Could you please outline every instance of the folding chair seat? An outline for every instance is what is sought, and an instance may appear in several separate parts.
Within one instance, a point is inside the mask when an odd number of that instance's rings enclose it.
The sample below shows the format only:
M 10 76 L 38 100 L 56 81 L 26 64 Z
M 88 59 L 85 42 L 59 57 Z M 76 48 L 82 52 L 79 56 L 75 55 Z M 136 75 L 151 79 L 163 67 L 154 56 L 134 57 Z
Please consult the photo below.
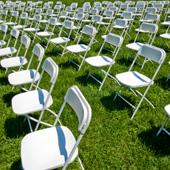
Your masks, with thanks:
M 170 105 L 169 104 L 164 107 L 165 113 L 165 119 L 157 133 L 157 137 L 163 130 L 166 134 L 170 135 L 170 133 L 166 128 L 167 125 L 169 121 L 170 115 Z
M 28 13 L 26 12 L 22 12 L 19 19 L 18 23 L 19 24 L 12 27 L 14 29 L 22 29 L 26 27 L 28 17 Z M 23 24 L 22 22 L 23 20 Z
M 73 21 L 65 20 L 62 25 L 62 27 L 58 36 L 59 37 L 54 38 L 50 37 L 47 44 L 46 49 L 48 46 L 48 45 L 52 43 L 53 44 L 57 46 L 59 45 L 59 46 L 63 48 L 63 51 L 61 55 L 65 54 L 64 53 L 64 51 L 67 45 L 70 40 L 70 35 L 71 37 L 72 32 L 74 29 L 75 28 L 74 23 Z M 66 36 L 63 36 L 64 33 Z M 70 32 L 67 32 L 68 31 Z
M 6 69 L 7 71 L 10 68 L 17 67 L 21 67 L 27 63 L 27 61 L 26 57 L 31 41 L 31 39 L 26 35 L 22 35 L 21 38 L 20 45 L 16 56 L 14 57 L 13 57 L 2 59 L 0 63 L 2 67 Z M 23 45 L 25 48 L 25 52 L 23 56 L 19 56 L 19 55 L 21 51 Z
M 6 41 L 5 40 L 7 33 L 8 29 L 8 25 L 2 24 L 0 26 L 0 31 L 4 32 L 3 33 L 3 36 L 1 40 L 0 41 L 0 48 L 2 48 L 5 44 L 6 46 Z
M 34 90 L 32 85 L 36 82 L 32 82 L 30 89 L 31 90 L 15 95 L 12 99 L 12 108 L 15 114 L 20 115 L 20 116 L 23 115 L 27 118 L 31 132 L 33 130 L 30 121 L 32 120 L 36 122 L 38 122 L 38 119 L 33 118 L 31 115 L 27 115 L 36 112 L 41 112 L 40 115 L 42 117 L 44 113 L 44 111 L 50 107 L 52 105 L 53 101 L 51 94 L 58 76 L 58 65 L 50 58 L 48 58 L 43 62 L 41 74 L 39 81 L 35 84 L 35 88 Z M 50 82 L 49 80 L 50 86 L 48 90 L 39 87 L 42 80 L 44 73 L 48 74 L 49 78 L 50 76 Z
M 20 70 L 16 72 L 12 73 L 11 72 L 8 76 L 8 80 L 11 85 L 16 86 L 21 86 L 25 84 L 29 84 L 35 82 L 37 82 L 40 78 L 40 73 L 38 72 L 44 55 L 44 51 L 43 47 L 39 44 L 36 44 L 33 49 L 32 54 L 32 56 L 31 56 L 26 70 Z M 38 60 L 37 68 L 33 69 L 30 68 L 31 66 L 32 61 L 34 56 L 35 56 L 39 59 Z M 35 64 L 34 65 L 35 67 Z
M 17 30 L 13 29 L 12 31 L 11 29 L 10 37 L 7 43 L 7 47 L 1 48 L 0 51 L 0 57 L 8 56 L 12 55 L 11 56 L 17 52 L 16 45 L 17 45 L 17 41 L 19 36 L 19 32 L 20 34 L 19 30 Z M 12 38 L 16 38 L 15 39 L 13 47 L 9 47 L 10 43 L 13 44 L 11 43 L 12 39 Z
M 68 165 L 74 161 L 77 156 L 80 163 L 81 169 L 84 169 L 82 162 L 78 156 L 78 148 L 79 144 L 83 137 L 91 121 L 92 113 L 91 108 L 87 101 L 77 86 L 71 86 L 68 90 L 64 98 L 64 102 L 59 112 L 60 116 L 64 108 L 66 104 L 71 107 L 76 114 L 79 123 L 78 128 L 79 136 L 75 137 L 72 131 L 68 127 L 61 125 L 56 126 L 56 120 L 53 127 L 48 128 L 36 131 L 31 133 L 27 135 L 22 139 L 21 146 L 21 155 L 22 167 L 25 169 L 39 170 L 40 169 L 53 169 L 63 167 L 62 169 L 66 169 Z M 64 147 L 64 154 L 61 152 Z M 64 143 L 63 141 L 64 138 Z
M 99 91 L 102 87 L 103 86 L 105 81 L 108 76 L 115 80 L 115 79 L 110 73 L 110 71 L 112 67 L 115 63 L 115 60 L 118 54 L 123 42 L 123 37 L 120 36 L 115 34 L 110 33 L 107 35 L 106 36 L 102 45 L 97 56 L 87 57 L 85 60 L 86 63 L 93 67 L 100 69 L 100 71 L 104 73 L 104 77 L 102 81 L 99 80 L 94 76 L 90 73 L 88 74 L 88 78 L 89 76 L 96 80 L 100 85 Z M 112 53 L 112 58 L 101 54 L 103 49 L 108 51 Z M 114 48 L 112 52 L 110 49 L 106 49 L 105 44 L 109 45 Z M 102 69 L 106 67 L 108 67 L 108 69 Z
M 122 85 L 126 87 L 136 96 L 137 96 L 141 97 L 139 102 L 136 107 L 126 99 L 118 93 L 116 94 L 115 99 L 118 96 L 124 101 L 131 106 L 134 110 L 133 114 L 131 118 L 132 119 L 133 119 L 144 99 L 146 101 L 154 108 L 154 106 L 149 99 L 146 98 L 146 95 L 151 86 L 154 82 L 154 80 L 160 69 L 165 59 L 166 55 L 165 50 L 146 44 L 141 47 L 133 61 L 132 64 L 127 72 L 120 73 L 116 75 L 116 78 L 118 82 Z M 133 65 L 134 67 L 135 63 L 139 57 L 139 56 L 144 57 L 145 61 L 147 59 L 153 62 L 153 63 L 157 63 L 158 66 L 156 67 L 153 75 L 152 76 L 150 71 L 148 74 L 151 78 L 150 78 L 145 74 L 147 73 L 144 74 L 137 71 L 133 70 Z M 141 88 L 145 88 L 144 93 L 141 93 L 138 89 Z
M 17 20 L 19 15 L 19 12 L 17 11 L 12 11 L 11 13 L 11 17 L 9 21 L 10 22 L 5 22 L 5 24 L 10 26 L 15 25 L 17 24 Z M 14 22 L 13 19 L 13 18 L 15 18 Z
M 126 47 L 132 50 L 137 51 L 139 50 L 144 43 L 151 44 L 153 43 L 156 36 L 156 34 L 158 30 L 158 25 L 156 24 L 146 23 L 142 23 L 139 28 L 140 29 L 136 29 L 137 33 L 137 34 L 133 43 L 130 43 L 126 45 Z M 147 34 L 149 34 L 149 38 L 147 42 L 141 42 L 137 41 L 137 40 L 140 35 L 140 33 Z
M 73 61 L 70 62 L 72 62 L 80 69 L 82 65 L 83 64 L 87 54 L 91 47 L 91 46 L 93 43 L 97 32 L 95 27 L 87 25 L 85 25 L 81 31 L 81 34 L 78 40 L 77 44 L 68 46 L 66 48 L 66 52 L 71 52 L 73 54 L 77 56 L 79 53 L 79 58 L 81 59 L 81 63 L 79 64 Z M 88 44 L 86 44 L 80 43 L 80 40 L 83 39 L 84 36 L 89 37 L 89 39 L 90 39 Z M 84 55 L 81 55 L 81 53 L 84 53 Z

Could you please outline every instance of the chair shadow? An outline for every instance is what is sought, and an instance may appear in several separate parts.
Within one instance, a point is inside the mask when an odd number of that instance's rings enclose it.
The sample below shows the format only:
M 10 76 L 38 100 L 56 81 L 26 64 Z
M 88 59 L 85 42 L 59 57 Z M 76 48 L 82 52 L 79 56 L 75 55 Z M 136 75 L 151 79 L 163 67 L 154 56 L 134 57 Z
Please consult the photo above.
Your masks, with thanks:
M 12 98 L 13 97 L 19 93 L 13 92 L 12 92 L 5 94 L 2 98 L 4 103 L 6 103 L 7 107 L 10 107 L 11 106 L 11 102 Z
M 122 100 L 118 95 L 114 101 L 114 98 L 116 94 L 117 93 L 114 93 L 109 96 L 105 96 L 100 99 L 101 102 L 104 107 L 110 111 L 112 111 L 117 110 L 117 111 L 125 109 L 130 109 L 130 110 L 132 109 L 126 102 L 122 101 Z M 129 97 L 128 99 L 128 97 L 121 94 L 121 96 L 122 96 L 126 99 L 131 103 L 133 104 L 133 103 Z
M 61 55 L 62 54 L 62 50 L 58 49 L 60 48 L 54 47 L 50 50 L 47 48 L 49 50 L 46 51 L 46 55 L 50 56 L 54 56 Z
M 165 77 L 161 77 L 160 79 L 155 80 L 155 83 L 159 85 L 161 87 L 166 90 L 170 89 L 170 78 L 168 81 L 167 77 L 169 76 Z
M 7 77 L 0 77 L 0 85 L 8 85 L 9 83 Z
M 58 64 L 59 65 L 59 67 L 66 69 L 66 68 L 70 68 L 70 67 L 77 70 L 78 71 L 78 67 L 74 63 L 78 63 L 78 61 L 74 59 L 69 60 L 63 63 Z M 75 62 L 73 63 L 73 62 Z
M 11 165 L 10 170 L 23 170 L 21 163 L 21 160 L 18 160 L 16 161 Z
M 91 84 L 97 86 L 99 89 L 100 84 L 91 77 L 87 75 L 89 74 L 86 72 L 85 75 L 80 76 L 75 78 L 75 80 L 79 82 L 81 85 L 86 86 L 89 84 Z M 98 79 L 100 81 L 102 81 L 102 78 L 98 75 L 94 73 L 92 75 Z
M 118 64 L 127 66 L 128 67 L 131 65 L 134 59 L 135 58 L 131 57 L 127 56 L 129 57 L 123 57 L 117 61 Z
M 10 118 L 5 121 L 5 123 L 4 127 L 6 136 L 10 138 L 15 138 L 26 135 L 26 134 L 30 132 L 28 124 L 26 120 L 24 122 L 24 116 L 20 116 L 18 117 Z
M 157 133 L 159 129 L 159 127 L 157 128 L 158 127 L 153 127 L 153 128 L 146 131 L 140 133 L 138 136 L 142 143 L 144 143 L 149 149 L 153 150 L 153 151 L 156 155 L 163 156 L 170 155 L 170 149 L 169 145 L 170 141 L 170 137 L 164 132 L 163 131 L 158 135 L 160 136 L 156 136 Z

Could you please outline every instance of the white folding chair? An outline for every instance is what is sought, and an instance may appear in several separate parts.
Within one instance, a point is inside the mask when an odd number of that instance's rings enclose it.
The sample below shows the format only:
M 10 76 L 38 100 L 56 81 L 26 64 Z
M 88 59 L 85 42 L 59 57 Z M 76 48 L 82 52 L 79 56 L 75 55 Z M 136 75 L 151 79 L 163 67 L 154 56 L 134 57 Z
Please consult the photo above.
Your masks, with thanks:
M 164 107 L 165 113 L 165 119 L 161 126 L 156 135 L 158 136 L 162 131 L 163 131 L 169 135 L 170 135 L 170 133 L 166 128 L 167 125 L 169 121 L 170 115 L 170 105 L 169 104 Z
M 77 86 L 71 86 L 68 90 L 64 98 L 64 102 L 59 112 L 59 116 L 60 116 L 67 103 L 71 107 L 76 114 L 78 121 L 78 130 L 80 134 L 78 136 L 76 140 L 76 138 L 68 127 L 60 125 L 61 126 L 56 126 L 57 121 L 55 121 L 54 126 L 49 128 L 36 131 L 27 135 L 22 139 L 21 146 L 21 155 L 22 167 L 25 169 L 37 169 L 35 170 L 44 169 L 53 169 L 63 167 L 62 169 L 65 170 L 69 164 L 73 162 L 77 156 L 82 169 L 84 169 L 83 165 L 78 155 L 78 146 L 88 127 L 91 121 L 92 113 L 90 106 L 81 92 Z
M 7 33 L 8 29 L 8 25 L 2 24 L 0 26 L 0 31 L 4 32 L 3 33 L 3 36 L 1 40 L 0 41 L 0 48 L 2 48 L 5 44 L 6 46 L 6 41 L 5 40 Z
M 10 26 L 15 25 L 17 24 L 18 16 L 19 16 L 19 12 L 17 11 L 13 11 L 12 10 L 11 15 L 9 22 L 5 22 L 5 24 Z
M 67 45 L 70 40 L 70 35 L 71 37 L 72 32 L 76 27 L 75 28 L 74 23 L 73 21 L 65 20 L 62 25 L 63 25 L 58 36 L 59 37 L 53 38 L 50 37 L 47 44 L 46 49 L 49 45 L 50 44 L 54 44 L 55 46 L 59 46 L 63 48 L 63 52 L 62 52 L 61 56 L 63 56 L 65 49 Z M 63 36 L 64 33 L 67 36 Z M 69 30 L 68 32 L 66 31 Z
M 28 13 L 26 12 L 22 12 L 19 19 L 18 23 L 19 24 L 12 27 L 14 29 L 22 29 L 26 27 L 28 17 Z M 22 22 L 23 22 L 23 23 L 22 24 Z
M 79 65 L 76 61 L 75 63 L 72 59 L 71 62 L 73 63 L 80 69 L 83 64 L 87 54 L 91 47 L 94 42 L 95 38 L 97 32 L 95 27 L 87 25 L 85 25 L 81 31 L 81 32 L 80 36 L 76 45 L 71 45 L 66 47 L 66 52 L 64 53 L 70 52 L 75 55 L 77 56 L 78 55 L 81 60 L 81 62 Z M 85 37 L 88 37 L 89 39 L 89 43 L 87 44 L 79 42 Z M 84 55 L 80 55 L 83 53 L 84 53 Z
M 147 13 L 144 17 L 144 18 L 139 21 L 142 22 L 154 23 L 158 24 L 160 19 L 160 15 L 159 14 L 155 14 Z
M 158 26 L 157 24 L 147 23 L 142 23 L 138 29 L 136 29 L 137 32 L 134 42 L 127 44 L 126 47 L 132 50 L 137 51 L 139 50 L 144 43 L 151 44 L 152 46 L 152 42 L 153 43 L 156 36 L 156 34 L 158 30 Z M 147 42 L 140 42 L 138 41 L 138 37 L 140 37 L 140 33 L 144 34 L 148 34 L 149 35 L 149 39 L 147 41 L 145 40 Z
M 7 45 L 6 46 L 8 47 L 1 48 L 0 51 L 0 57 L 9 56 L 11 56 L 17 52 L 16 46 L 17 44 L 18 38 L 20 33 L 19 30 L 14 29 L 12 30 L 11 30 L 9 39 L 8 40 Z M 15 41 L 13 42 L 12 40 L 14 37 Z M 11 45 L 12 44 L 14 45 Z M 10 47 L 11 46 L 13 47 Z
M 46 110 L 48 110 L 50 113 L 54 113 L 53 112 L 47 109 L 52 105 L 53 101 L 51 94 L 58 76 L 58 66 L 51 58 L 47 58 L 43 63 L 39 81 L 35 84 L 35 89 L 33 89 L 33 88 L 28 91 L 15 95 L 12 99 L 12 108 L 15 114 L 16 114 L 20 116 L 22 115 L 27 117 L 25 118 L 27 118 L 30 130 L 33 131 L 32 125 L 31 124 L 31 120 L 35 122 L 37 122 L 37 129 L 40 123 L 47 125 L 48 127 L 49 125 L 50 124 L 41 121 L 42 118 L 45 111 Z M 44 73 L 47 73 L 50 77 L 50 86 L 48 90 L 48 91 L 44 89 L 40 88 L 40 84 L 42 80 Z M 41 112 L 40 115 L 39 119 L 37 119 L 33 117 L 30 115 L 28 115 L 35 112 Z M 34 81 L 32 84 L 35 83 Z
M 120 36 L 115 34 L 109 33 L 105 38 L 103 43 L 99 51 L 97 56 L 89 57 L 88 56 L 85 60 L 86 64 L 87 63 L 91 66 L 100 69 L 101 72 L 104 73 L 104 77 L 102 81 L 97 79 L 97 78 L 90 73 L 89 72 L 88 77 L 90 76 L 91 77 L 95 80 L 100 84 L 99 90 L 101 90 L 101 89 L 105 82 L 107 77 L 111 77 L 112 79 L 116 80 L 110 73 L 110 71 L 112 67 L 115 63 L 115 60 L 118 54 L 123 42 L 123 37 Z M 108 51 L 108 52 L 112 53 L 112 58 L 105 55 L 102 55 L 102 51 L 103 49 Z M 105 45 L 110 45 L 113 49 L 114 50 L 106 49 Z M 104 67 L 108 67 L 107 70 L 102 68 L 106 68 Z
M 160 33 L 160 37 L 168 40 L 170 39 L 170 35 L 169 31 L 170 27 L 170 22 L 169 20 L 169 25 L 165 33 L 161 34 Z M 168 47 L 169 49 L 169 44 L 166 42 L 165 42 Z
M 6 69 L 6 73 L 9 68 L 17 67 L 21 67 L 27 63 L 27 61 L 26 57 L 31 41 L 31 39 L 26 35 L 22 35 L 21 38 L 20 45 L 17 53 L 15 57 L 13 57 L 2 59 L 0 63 L 2 67 Z M 19 56 L 22 49 L 22 46 L 24 46 L 25 50 L 24 54 L 22 55 L 24 56 Z
M 40 79 L 40 73 L 38 72 L 44 55 L 44 49 L 40 44 L 36 44 L 33 49 L 32 54 L 28 63 L 27 68 L 26 70 L 21 70 L 21 67 L 18 72 L 10 73 L 8 76 L 8 80 L 11 85 L 16 86 L 20 86 L 24 91 L 25 89 L 21 87 L 22 85 L 26 84 L 30 84 L 36 82 Z M 35 69 L 33 69 L 30 68 L 33 60 L 34 56 L 38 58 L 38 63 L 36 68 L 35 68 L 35 64 L 34 62 L 34 67 Z M 30 86 L 30 90 L 32 88 L 33 84 Z
M 114 100 L 118 96 L 129 105 L 134 109 L 133 115 L 132 115 L 131 119 L 133 119 L 144 99 L 146 101 L 154 108 L 154 106 L 149 99 L 146 98 L 146 94 L 147 94 L 151 86 L 154 82 L 154 80 L 160 69 L 165 59 L 166 55 L 165 50 L 146 44 L 141 47 L 133 61 L 132 64 L 127 72 L 120 73 L 116 75 L 116 78 L 118 82 L 122 85 L 126 87 L 136 96 L 140 95 L 139 96 L 141 97 L 139 102 L 136 107 L 126 99 L 118 93 L 116 94 Z M 139 57 L 139 56 L 144 57 L 144 58 L 149 60 L 158 64 L 158 65 L 155 69 L 153 76 L 151 77 L 151 72 L 148 73 L 151 78 L 147 77 L 147 76 L 137 71 L 134 71 L 133 69 L 133 65 L 134 67 L 135 63 Z M 137 89 L 140 88 L 145 88 L 144 93 L 142 93 Z

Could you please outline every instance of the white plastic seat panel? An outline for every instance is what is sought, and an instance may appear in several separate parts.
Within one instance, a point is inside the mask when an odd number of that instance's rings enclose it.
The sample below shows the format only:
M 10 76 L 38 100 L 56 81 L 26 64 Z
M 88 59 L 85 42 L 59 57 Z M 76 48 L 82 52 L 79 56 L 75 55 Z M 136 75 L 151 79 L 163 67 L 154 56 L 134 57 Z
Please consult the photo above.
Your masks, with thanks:
M 42 32 L 37 32 L 36 35 L 44 37 L 49 36 L 55 35 L 54 34 L 54 33 L 46 31 Z
M 35 90 L 29 91 L 15 95 L 12 99 L 12 108 L 15 114 L 16 113 L 18 115 L 23 115 L 39 111 L 41 111 L 43 108 L 48 95 L 49 94 L 48 91 L 47 91 L 43 89 L 37 89 L 39 90 Z M 50 97 L 47 103 L 46 108 L 48 108 L 52 105 L 53 101 L 53 100 L 50 94 Z
M 135 29 L 135 31 L 143 33 L 149 33 L 149 31 L 146 31 L 139 28 Z
M 3 40 L 0 40 L 0 45 L 1 47 L 5 45 L 7 43 Z
M 30 32 L 35 32 L 41 30 L 38 28 L 25 28 L 22 30 Z
M 147 22 L 151 23 L 156 20 L 147 19 L 149 20 L 142 19 L 142 20 L 139 21 L 142 22 L 146 22 L 149 23 Z
M 101 22 L 96 22 L 97 24 L 102 25 L 109 25 L 109 23 L 100 21 Z
M 139 51 L 139 50 L 143 45 L 143 43 L 137 42 L 132 42 L 134 43 L 127 44 L 126 47 L 135 51 Z
M 49 41 L 55 44 L 59 44 L 66 43 L 70 41 L 70 39 L 65 37 L 59 37 L 52 39 Z
M 118 29 L 123 29 L 128 28 L 128 26 L 124 26 L 126 27 L 123 26 L 115 25 L 111 27 Z
M 71 45 L 66 47 L 67 50 L 73 53 L 77 53 L 84 52 L 91 49 L 90 48 L 90 47 L 86 45 L 82 44 L 78 44 L 74 45 Z
M 5 48 L 1 48 L 0 51 L 0 56 L 4 56 L 11 55 L 17 52 L 17 49 L 13 47 L 7 47 Z
M 24 57 L 9 57 L 11 58 L 6 58 L 2 60 L 1 61 L 1 66 L 4 68 L 18 67 L 22 65 L 25 65 L 27 63 L 27 59 Z
M 168 116 L 170 116 L 170 104 L 169 104 L 164 107 L 164 108 Z
M 21 143 L 21 155 L 22 165 L 24 169 L 38 170 L 47 169 L 54 169 L 63 166 L 72 149 L 76 142 L 76 141 L 72 133 L 67 127 L 63 126 L 56 126 L 58 127 L 53 127 L 37 131 L 34 132 L 29 134 L 24 137 Z M 78 148 L 77 148 L 72 157 L 69 163 L 73 162 L 73 160 L 77 157 L 78 153 Z
M 96 56 L 92 57 L 89 57 L 84 60 L 90 65 L 96 67 L 102 67 L 111 65 L 115 63 L 115 61 L 114 61 L 110 58 L 106 56 Z
M 39 20 L 40 23 L 47 23 L 49 21 L 47 20 L 43 19 L 45 20 Z
M 160 34 L 160 37 L 168 39 L 170 39 L 170 33 L 163 33 L 165 34 Z
M 124 72 L 116 75 L 116 79 L 122 84 L 128 87 L 132 88 L 136 88 L 148 86 L 151 81 L 151 79 L 144 75 L 136 71 L 127 71 L 129 72 Z M 152 83 L 153 85 L 153 82 Z
M 14 29 L 22 29 L 26 27 L 27 26 L 21 25 L 17 25 L 12 27 Z
M 40 78 L 40 74 L 38 73 L 36 74 L 36 70 L 31 69 L 29 70 L 24 70 L 12 73 L 8 75 L 8 80 L 11 85 L 16 86 L 25 84 L 32 83 L 34 79 L 34 77 L 35 77 L 35 81 L 38 81 Z M 36 78 L 35 76 L 36 75 Z
M 7 22 L 4 24 L 9 25 L 16 25 L 18 23 L 14 22 Z
M 170 25 L 170 21 L 165 21 L 160 24 L 164 25 Z

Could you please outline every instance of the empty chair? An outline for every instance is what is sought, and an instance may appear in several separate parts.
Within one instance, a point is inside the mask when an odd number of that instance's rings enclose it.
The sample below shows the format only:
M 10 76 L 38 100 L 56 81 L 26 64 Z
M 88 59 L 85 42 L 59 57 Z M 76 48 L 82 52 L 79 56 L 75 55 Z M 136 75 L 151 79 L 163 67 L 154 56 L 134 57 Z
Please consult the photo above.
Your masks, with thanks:
M 79 64 L 73 61 L 70 62 L 72 62 L 80 69 L 84 62 L 86 56 L 91 47 L 91 46 L 93 43 L 97 32 L 95 27 L 87 25 L 85 25 L 81 31 L 81 34 L 76 45 L 71 45 L 66 47 L 66 52 L 71 52 L 71 53 L 76 55 L 76 57 L 79 53 L 79 58 L 81 59 L 81 63 Z M 89 39 L 88 44 L 85 44 L 80 42 L 84 37 L 88 37 Z M 84 55 L 80 55 L 83 53 L 84 53 Z
M 154 23 L 158 23 L 160 19 L 160 15 L 156 14 L 152 14 L 148 13 L 144 16 L 144 18 L 139 21 L 141 22 L 145 22 Z
M 110 73 L 110 69 L 111 71 L 112 65 L 113 65 L 115 64 L 115 60 L 118 54 L 123 42 L 123 38 L 122 37 L 115 34 L 110 33 L 107 35 L 106 36 L 102 45 L 97 56 L 89 57 L 88 57 L 84 60 L 91 66 L 100 69 L 101 72 L 104 73 L 104 77 L 102 81 L 98 80 L 95 76 L 93 76 L 90 72 L 88 76 L 89 76 L 96 80 L 100 85 L 100 87 L 99 89 L 100 91 L 105 81 L 108 76 L 115 80 L 115 79 Z M 112 58 L 105 55 L 102 55 L 102 51 L 103 49 L 106 50 L 112 54 Z M 108 50 L 105 46 L 106 44 L 111 46 L 113 49 L 112 51 Z M 102 68 L 106 68 L 104 67 L 108 67 L 107 70 Z
M 17 51 L 16 47 L 19 35 L 20 31 L 19 33 L 19 30 L 13 29 L 12 31 L 11 29 L 10 36 L 7 43 L 7 47 L 3 48 L 0 49 L 0 57 L 12 55 L 16 53 Z M 13 44 L 12 38 L 16 39 L 15 40 Z M 13 45 L 14 46 L 11 45 L 12 43 Z M 13 47 L 10 47 L 11 46 Z
M 20 70 L 16 72 L 12 73 L 8 75 L 8 80 L 11 85 L 16 86 L 21 86 L 25 84 L 28 84 L 33 83 L 39 80 L 40 78 L 40 73 L 38 72 L 44 55 L 44 49 L 40 44 L 36 44 L 33 49 L 32 52 L 32 56 L 31 56 L 27 66 L 27 69 L 25 70 Z M 37 68 L 33 69 L 29 68 L 31 67 L 31 64 L 33 60 L 33 59 L 35 55 L 38 59 L 38 61 Z M 35 64 L 34 65 L 35 67 Z
M 26 25 L 28 17 L 28 13 L 26 12 L 22 12 L 19 19 L 18 24 L 18 25 L 13 26 L 13 29 L 22 29 L 26 27 Z M 22 24 L 22 22 L 23 22 L 23 23 Z
M 154 80 L 160 69 L 165 59 L 166 55 L 165 50 L 146 44 L 141 47 L 133 61 L 128 71 L 126 72 L 120 73 L 116 75 L 116 78 L 119 83 L 123 86 L 127 87 L 135 96 L 139 96 L 141 98 L 140 99 L 139 103 L 135 106 L 122 96 L 118 93 L 116 94 L 115 99 L 118 96 L 124 101 L 131 106 L 134 110 L 133 114 L 131 118 L 132 119 L 133 119 L 144 99 L 146 101 L 154 108 L 154 106 L 149 99 L 146 98 L 146 96 L 151 86 L 154 82 Z M 139 56 L 144 57 L 144 59 L 148 59 L 148 60 L 152 61 L 152 64 L 155 63 L 157 64 L 157 67 L 153 67 L 153 74 L 151 70 L 148 72 L 149 77 L 145 75 L 147 70 L 145 70 L 145 74 L 141 73 L 137 71 L 133 70 L 133 66 L 134 66 Z M 137 90 L 141 88 L 145 88 L 144 92 L 143 93 Z
M 157 136 L 163 131 L 167 133 L 169 136 L 170 134 L 170 133 L 166 128 L 167 125 L 169 121 L 170 115 L 170 105 L 169 104 L 164 107 L 165 113 L 165 119 L 157 133 Z
M 16 25 L 17 24 L 17 20 L 19 15 L 19 12 L 17 11 L 13 11 L 12 10 L 11 15 L 9 22 L 5 22 L 6 25 Z
M 134 42 L 127 44 L 126 47 L 132 50 L 137 51 L 139 50 L 144 43 L 151 44 L 153 43 L 156 36 L 156 34 L 158 30 L 158 26 L 156 24 L 146 23 L 142 23 L 138 29 L 136 29 L 137 32 Z M 149 35 L 149 39 L 145 42 L 139 42 L 138 39 L 139 35 L 140 37 L 140 33 L 147 34 Z
M 160 37 L 168 40 L 170 39 L 170 35 L 169 31 L 170 27 L 170 23 L 165 33 L 161 34 L 160 33 Z M 169 47 L 168 43 L 166 43 L 168 47 Z
M 42 169 L 53 169 L 61 167 L 65 170 L 68 164 L 72 163 L 78 155 L 78 146 L 87 129 L 89 125 L 91 120 L 92 114 L 91 108 L 87 101 L 77 86 L 71 86 L 68 90 L 64 98 L 64 102 L 59 112 L 59 117 L 61 114 L 65 106 L 69 105 L 73 110 L 75 112 L 78 119 L 78 132 L 80 133 L 76 139 L 71 131 L 68 127 L 60 125 L 61 126 L 56 126 L 57 121 L 55 121 L 54 126 L 49 128 L 33 132 L 27 135 L 22 139 L 21 146 L 21 155 L 22 167 L 25 169 L 39 170 Z M 78 159 L 83 170 L 84 168 L 79 157 Z
M 27 63 L 27 61 L 26 57 L 31 41 L 31 39 L 26 35 L 22 35 L 21 38 L 20 45 L 16 56 L 14 57 L 6 58 L 2 60 L 1 61 L 0 63 L 2 67 L 6 69 L 7 71 L 9 68 L 16 67 L 21 67 Z M 25 52 L 23 56 L 19 56 L 20 53 L 22 49 L 22 46 L 24 46 L 25 50 Z
M 53 45 L 58 46 L 62 47 L 63 51 L 61 55 L 65 54 L 64 53 L 64 51 L 67 45 L 70 40 L 70 37 L 72 32 L 76 27 L 75 28 L 74 23 L 73 21 L 65 20 L 62 25 L 63 25 L 58 36 L 59 37 L 53 38 L 49 37 L 51 38 L 49 39 L 46 47 L 47 48 L 49 44 L 55 44 Z M 63 36 L 64 35 L 66 36 Z
M 39 81 L 35 84 L 35 89 L 33 89 L 33 88 L 28 91 L 15 95 L 12 99 L 12 108 L 15 114 L 21 116 L 23 116 L 22 115 L 27 117 L 28 123 L 31 131 L 33 131 L 33 129 L 31 125 L 31 121 L 30 120 L 37 122 L 38 122 L 38 119 L 35 118 L 28 114 L 30 114 L 36 112 L 41 112 L 40 115 L 40 119 L 41 119 L 44 113 L 44 111 L 52 105 L 53 101 L 51 94 L 58 76 L 58 66 L 51 58 L 47 58 L 43 63 L 42 66 L 42 70 L 41 72 Z M 50 85 L 48 91 L 44 89 L 40 88 L 40 84 L 42 80 L 44 73 L 47 73 L 50 77 L 50 82 L 49 80 Z M 35 83 L 34 81 L 32 84 Z

